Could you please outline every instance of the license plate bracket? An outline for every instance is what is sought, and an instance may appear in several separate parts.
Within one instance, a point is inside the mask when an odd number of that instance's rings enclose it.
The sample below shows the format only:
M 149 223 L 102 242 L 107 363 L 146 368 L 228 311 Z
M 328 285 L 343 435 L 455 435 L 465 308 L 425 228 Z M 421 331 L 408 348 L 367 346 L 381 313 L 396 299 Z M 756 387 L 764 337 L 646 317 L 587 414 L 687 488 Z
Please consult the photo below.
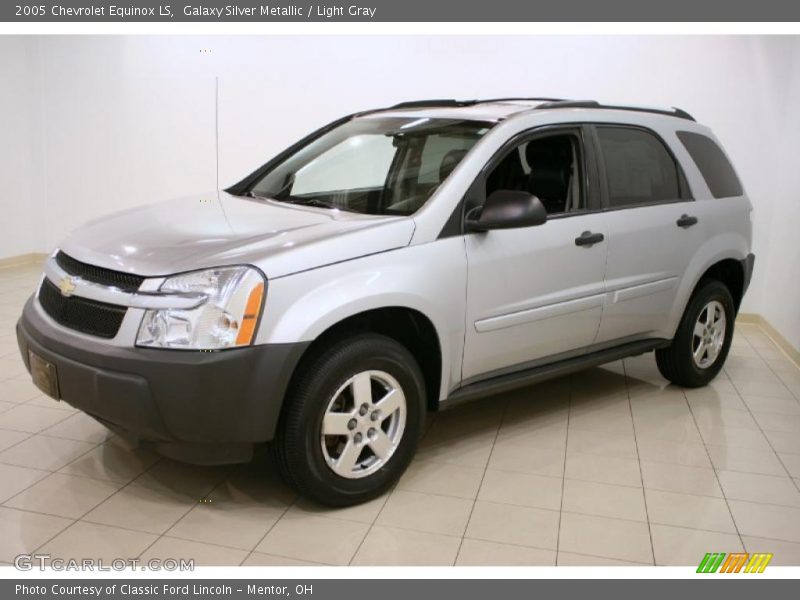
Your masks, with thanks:
M 28 355 L 31 375 L 34 383 L 40 390 L 52 398 L 59 400 L 61 399 L 56 365 L 42 358 L 32 351 L 28 349 Z

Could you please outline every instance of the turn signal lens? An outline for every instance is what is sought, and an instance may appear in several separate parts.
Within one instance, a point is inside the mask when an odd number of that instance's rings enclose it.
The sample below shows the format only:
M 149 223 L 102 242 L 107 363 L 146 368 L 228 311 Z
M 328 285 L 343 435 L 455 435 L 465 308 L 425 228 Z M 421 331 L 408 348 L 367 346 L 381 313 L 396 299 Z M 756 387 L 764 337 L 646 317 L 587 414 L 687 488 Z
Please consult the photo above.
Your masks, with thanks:
M 260 283 L 250 292 L 244 313 L 236 340 L 236 345 L 249 345 L 252 341 L 255 331 L 262 304 L 264 289 L 264 284 Z

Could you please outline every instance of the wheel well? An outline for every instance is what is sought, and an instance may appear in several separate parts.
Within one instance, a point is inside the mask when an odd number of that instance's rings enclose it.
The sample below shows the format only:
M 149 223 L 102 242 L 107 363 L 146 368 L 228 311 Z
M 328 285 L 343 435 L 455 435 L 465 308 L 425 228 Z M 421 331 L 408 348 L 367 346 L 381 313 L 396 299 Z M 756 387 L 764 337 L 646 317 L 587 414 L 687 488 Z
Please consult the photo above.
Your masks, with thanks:
M 405 347 L 417 360 L 425 380 L 428 411 L 438 410 L 442 363 L 440 343 L 435 328 L 430 320 L 421 312 L 403 307 L 387 307 L 367 311 L 351 316 L 333 325 L 316 338 L 305 352 L 299 364 L 303 363 L 308 357 L 341 339 L 357 333 L 371 332 L 390 337 Z
M 743 297 L 744 289 L 744 269 L 740 261 L 733 259 L 725 259 L 714 264 L 705 271 L 700 280 L 707 279 L 714 279 L 719 281 L 726 285 L 733 298 L 737 313 Z

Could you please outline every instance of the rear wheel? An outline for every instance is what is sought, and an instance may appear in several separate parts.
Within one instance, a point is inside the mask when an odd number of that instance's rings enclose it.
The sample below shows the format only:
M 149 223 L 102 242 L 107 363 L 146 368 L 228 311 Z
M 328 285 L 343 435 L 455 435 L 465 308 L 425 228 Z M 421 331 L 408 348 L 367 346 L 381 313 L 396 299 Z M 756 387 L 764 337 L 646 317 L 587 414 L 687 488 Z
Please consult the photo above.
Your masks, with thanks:
M 381 494 L 402 474 L 412 458 L 423 427 L 425 401 L 424 380 L 418 365 L 407 349 L 390 338 L 372 334 L 362 334 L 339 342 L 314 354 L 303 366 L 286 402 L 281 424 L 273 445 L 279 469 L 284 478 L 301 493 L 325 504 L 341 506 L 362 502 Z
M 671 382 L 686 387 L 699 387 L 707 384 L 718 374 L 722 367 L 729 351 L 734 329 L 735 307 L 730 291 L 724 284 L 716 280 L 705 280 L 699 287 L 687 306 L 675 336 L 670 346 L 656 350 L 656 360 L 660 373 Z

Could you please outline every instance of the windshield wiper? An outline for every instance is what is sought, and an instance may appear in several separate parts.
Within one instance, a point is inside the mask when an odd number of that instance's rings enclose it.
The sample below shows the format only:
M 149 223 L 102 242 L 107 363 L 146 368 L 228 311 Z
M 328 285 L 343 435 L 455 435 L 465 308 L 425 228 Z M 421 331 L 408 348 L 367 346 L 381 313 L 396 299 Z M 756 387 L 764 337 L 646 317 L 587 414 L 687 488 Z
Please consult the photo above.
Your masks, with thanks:
M 267 201 L 270 200 L 280 202 L 305 206 L 310 206 L 329 209 L 334 209 L 349 212 L 359 212 L 355 210 L 347 207 L 341 206 L 335 203 L 315 198 L 289 198 L 267 197 L 258 195 L 251 191 L 243 193 L 243 196 L 252 198 L 263 201 Z
M 281 202 L 300 205 L 339 210 L 350 212 L 359 212 L 350 208 L 341 206 L 335 203 L 315 198 L 288 198 L 286 199 L 275 199 Z

